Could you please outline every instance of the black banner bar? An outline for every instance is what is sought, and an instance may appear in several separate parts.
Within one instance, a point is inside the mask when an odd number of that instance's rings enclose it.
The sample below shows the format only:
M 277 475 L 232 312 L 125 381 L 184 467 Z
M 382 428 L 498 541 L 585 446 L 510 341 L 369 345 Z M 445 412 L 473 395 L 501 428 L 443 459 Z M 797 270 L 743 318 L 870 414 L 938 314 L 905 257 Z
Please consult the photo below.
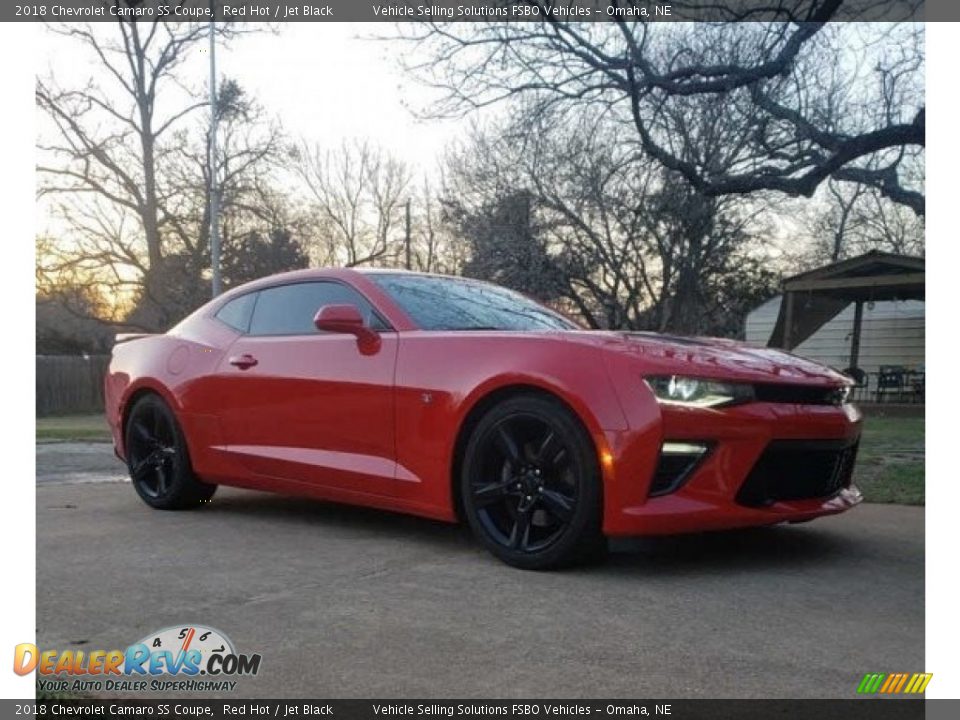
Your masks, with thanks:
M 960 700 L 927 700 L 890 697 L 843 700 L 462 700 L 95 700 L 0 700 L 0 718 L 27 717 L 114 718 L 144 717 L 159 718 L 229 718 L 297 720 L 301 718 L 338 718 L 350 720 L 402 720 L 417 718 L 422 720 L 496 718 L 519 718 L 526 720 L 585 718 L 660 718 L 664 720 L 771 720 L 913 720 L 934 719 L 960 716 Z
M 660 22 L 679 21 L 803 21 L 824 4 L 824 0 L 655 0 L 424 0 L 131 0 L 36 0 L 0 4 L 0 21 L 20 21 L 109 22 L 124 19 L 146 22 L 175 21 L 309 22 L 330 21 L 406 22 L 411 21 L 485 21 L 524 22 L 557 19 L 587 22 L 642 21 Z M 832 19 L 839 22 L 851 21 L 960 20 L 960 4 L 949 0 L 844 0 Z

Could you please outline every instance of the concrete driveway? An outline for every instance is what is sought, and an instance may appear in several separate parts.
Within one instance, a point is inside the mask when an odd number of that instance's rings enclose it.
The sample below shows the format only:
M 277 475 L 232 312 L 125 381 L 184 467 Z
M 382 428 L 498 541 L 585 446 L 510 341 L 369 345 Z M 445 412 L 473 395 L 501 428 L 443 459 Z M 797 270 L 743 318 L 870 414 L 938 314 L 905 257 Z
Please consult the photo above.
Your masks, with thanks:
M 477 547 L 462 528 L 387 513 L 221 488 L 210 505 L 191 512 L 155 512 L 139 501 L 107 445 L 62 445 L 56 450 L 38 448 L 37 635 L 40 648 L 120 649 L 159 628 L 184 623 L 207 624 L 227 633 L 241 652 L 263 654 L 260 676 L 241 680 L 236 692 L 251 697 L 682 697 L 852 697 L 863 673 L 924 670 L 924 509 L 866 504 L 845 515 L 798 526 L 664 539 L 617 541 L 607 564 L 557 573 L 529 573 L 505 567 Z

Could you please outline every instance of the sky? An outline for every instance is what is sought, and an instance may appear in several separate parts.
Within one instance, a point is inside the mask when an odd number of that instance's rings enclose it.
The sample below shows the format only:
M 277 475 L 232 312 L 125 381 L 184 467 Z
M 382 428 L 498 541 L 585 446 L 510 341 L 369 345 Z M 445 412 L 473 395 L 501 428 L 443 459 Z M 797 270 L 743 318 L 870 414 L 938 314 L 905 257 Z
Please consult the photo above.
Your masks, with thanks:
M 371 38 L 392 32 L 393 26 L 383 23 L 289 23 L 276 31 L 242 36 L 217 49 L 218 76 L 234 78 L 278 120 L 292 140 L 304 139 L 334 148 L 346 140 L 370 139 L 406 162 L 419 174 L 432 174 L 447 143 L 461 135 L 467 127 L 468 120 L 418 120 L 410 108 L 425 107 L 433 97 L 430 91 L 403 74 L 398 57 L 398 44 Z M 46 31 L 39 32 L 38 75 L 52 76 L 60 87 L 80 86 L 92 78 L 102 77 L 102 71 L 75 42 Z M 192 54 L 183 74 L 190 86 L 204 92 L 209 75 L 208 54 L 205 50 Z M 40 202 L 38 222 L 40 232 L 56 229 L 57 222 Z M 40 143 L 51 129 L 41 121 L 39 125 Z M 97 24 L 95 32 L 116 32 L 109 24 Z M 202 112 L 194 117 L 207 121 Z
M 428 106 L 434 94 L 402 71 L 400 54 L 410 47 L 403 43 L 373 39 L 396 31 L 390 23 L 279 23 L 276 31 L 242 35 L 217 50 L 218 76 L 234 78 L 280 123 L 292 141 L 306 140 L 333 149 L 348 140 L 371 140 L 408 164 L 418 176 L 433 174 L 446 146 L 465 134 L 471 120 L 419 120 L 410 109 Z M 43 29 L 39 34 L 38 67 L 39 76 L 52 76 L 60 87 L 80 87 L 91 79 L 103 79 L 103 68 L 76 42 Z M 204 93 L 209 75 L 209 57 L 205 45 L 192 54 L 183 70 L 187 85 Z M 42 198 L 37 207 L 38 232 L 56 237 L 64 236 L 62 224 Z M 795 201 L 783 201 L 784 209 L 774 226 L 774 242 L 780 246 L 797 233 L 797 227 L 789 215 Z M 112 23 L 94 24 L 96 33 L 118 33 Z M 48 121 L 39 121 L 40 143 L 51 130 Z M 207 123 L 203 109 L 192 116 L 195 122 Z M 177 98 L 170 107 L 182 108 L 182 100 Z
M 275 35 L 250 36 L 237 41 L 233 47 L 220 55 L 222 72 L 239 80 L 268 108 L 280 115 L 288 133 L 335 145 L 348 138 L 363 137 L 375 140 L 409 163 L 426 171 L 431 170 L 446 143 L 463 130 L 463 121 L 421 121 L 405 106 L 421 107 L 431 101 L 431 92 L 404 76 L 397 57 L 397 43 L 372 39 L 372 35 L 391 33 L 392 26 L 382 23 L 290 23 Z

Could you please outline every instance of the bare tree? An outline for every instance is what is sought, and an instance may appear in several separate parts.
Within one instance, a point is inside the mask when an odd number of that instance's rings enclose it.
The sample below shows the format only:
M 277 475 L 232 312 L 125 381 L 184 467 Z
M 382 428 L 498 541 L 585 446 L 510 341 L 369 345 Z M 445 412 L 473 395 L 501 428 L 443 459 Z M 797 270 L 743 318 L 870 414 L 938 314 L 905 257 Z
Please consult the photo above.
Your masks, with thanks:
M 62 87 L 52 76 L 37 83 L 36 102 L 50 125 L 40 144 L 39 191 L 57 214 L 69 238 L 58 246 L 59 259 L 122 300 L 121 305 L 137 304 L 137 311 L 130 321 L 147 330 L 161 329 L 205 299 L 205 275 L 209 267 L 209 165 L 210 139 L 205 115 L 198 127 L 193 117 L 209 103 L 202 88 L 190 88 L 184 78 L 185 62 L 209 40 L 210 23 L 161 22 L 141 23 L 125 20 L 108 24 L 51 26 L 50 30 L 84 51 L 102 72 L 81 87 Z M 270 165 L 280 148 L 279 134 L 236 83 L 226 80 L 221 84 L 218 101 L 221 129 L 216 165 L 223 191 L 225 239 L 231 231 L 246 232 L 247 210 L 263 189 Z M 245 31 L 231 24 L 218 24 L 216 31 L 224 41 Z
M 830 183 L 806 211 L 806 232 L 809 236 L 810 243 L 796 259 L 803 265 L 816 266 L 876 250 L 900 254 L 920 256 L 924 254 L 925 221 L 903 206 L 892 202 L 874 189 L 856 184 L 838 184 Z
M 314 240 L 323 244 L 322 254 L 334 262 L 350 267 L 367 264 L 391 264 L 396 262 L 402 251 L 402 240 L 404 204 L 411 191 L 411 173 L 403 163 L 369 142 L 346 142 L 337 148 L 330 149 L 305 144 L 294 154 L 295 168 L 314 205 L 321 235 Z
M 108 348 L 117 326 L 118 310 L 94 287 L 87 285 L 73 267 L 58 264 L 56 242 L 48 236 L 37 236 L 36 241 L 36 342 L 38 354 L 101 352 Z
M 850 242 L 847 254 L 852 256 L 876 249 L 899 254 L 921 256 L 925 255 L 925 223 L 923 218 L 914 215 L 901 206 L 887 201 L 878 192 L 871 192 L 857 207 L 857 226 L 861 230 Z
M 160 263 L 163 252 L 161 230 L 163 219 L 157 179 L 157 145 L 183 119 L 207 103 L 193 98 L 160 116 L 158 99 L 168 85 L 179 86 L 177 71 L 191 51 L 206 40 L 209 24 L 156 22 L 148 26 L 132 21 L 118 21 L 106 33 L 89 25 L 50 26 L 50 30 L 83 46 L 98 59 L 111 86 L 107 89 L 91 82 L 81 89 L 60 89 L 52 79 L 37 82 L 36 102 L 58 129 L 61 142 L 40 147 L 56 164 L 42 164 L 38 170 L 47 178 L 41 190 L 47 193 L 88 193 L 135 214 L 142 225 L 148 264 Z M 112 121 L 106 128 L 103 119 Z
M 461 231 L 470 241 L 472 253 L 463 271 L 501 282 L 569 309 L 593 327 L 736 333 L 744 308 L 767 291 L 773 276 L 747 260 L 750 253 L 762 253 L 752 209 L 736 197 L 708 198 L 692 190 L 681 177 L 618 142 L 617 127 L 584 113 L 568 113 L 563 117 L 541 117 L 542 125 L 527 125 L 528 114 L 521 109 L 512 121 L 474 130 L 469 143 L 450 157 L 447 203 Z M 739 303 L 733 302 L 732 283 L 740 288 Z
M 764 9 L 775 21 L 739 23 L 735 3 L 710 6 L 732 21 L 694 24 L 650 23 L 617 16 L 612 22 L 574 23 L 554 13 L 554 0 L 519 0 L 515 3 L 537 7 L 541 21 L 534 23 L 432 23 L 400 31 L 421 50 L 406 65 L 415 76 L 442 93 L 439 101 L 425 112 L 434 115 L 459 115 L 520 96 L 535 97 L 537 108 L 587 106 L 630 127 L 643 152 L 686 179 L 699 193 L 711 197 L 769 190 L 810 197 L 827 178 L 866 185 L 920 215 L 924 212 L 923 190 L 914 167 L 925 144 L 923 27 L 905 24 L 867 28 L 856 23 L 831 25 L 841 11 L 841 0 L 789 0 Z M 718 153 L 715 143 L 686 134 L 683 121 L 691 102 L 698 111 L 713 106 L 741 130 L 733 143 Z
M 428 177 L 424 177 L 416 192 L 412 196 L 412 249 L 413 269 L 425 272 L 452 274 L 460 274 L 467 261 L 467 245 L 450 224 L 449 208 L 444 206 L 443 198 L 449 196 L 449 187 L 441 166 L 438 181 L 433 181 Z
M 836 225 L 833 229 L 833 243 L 830 258 L 832 263 L 838 261 L 844 249 L 844 242 L 851 224 L 851 217 L 858 201 L 867 190 L 862 184 L 854 184 L 851 191 L 845 195 L 839 184 L 831 180 L 827 184 L 827 189 L 837 210 L 836 217 Z
M 291 219 L 273 189 L 273 173 L 284 152 L 283 136 L 278 126 L 267 117 L 265 111 L 233 80 L 225 78 L 220 83 L 217 103 L 219 128 L 215 166 L 220 188 L 221 234 L 225 246 L 234 237 L 254 229 L 282 227 Z M 210 197 L 210 165 L 208 159 L 212 150 L 209 132 L 197 138 L 179 130 L 164 154 L 163 181 L 172 191 L 166 197 L 168 228 L 165 238 L 168 253 L 187 256 L 199 268 L 209 267 Z

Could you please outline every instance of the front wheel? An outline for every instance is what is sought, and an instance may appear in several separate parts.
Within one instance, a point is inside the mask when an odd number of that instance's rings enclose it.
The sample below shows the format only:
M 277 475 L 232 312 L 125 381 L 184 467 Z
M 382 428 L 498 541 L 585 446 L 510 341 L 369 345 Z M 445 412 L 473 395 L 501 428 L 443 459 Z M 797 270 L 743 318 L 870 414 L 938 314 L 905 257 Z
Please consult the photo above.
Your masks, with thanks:
M 496 406 L 483 417 L 472 433 L 465 451 L 460 489 L 466 518 L 475 536 L 496 556 L 514 567 L 538 570 L 567 566 L 593 557 L 606 546 L 601 531 L 601 481 L 594 444 L 578 419 L 558 401 L 537 395 L 524 395 L 509 399 Z
M 209 500 L 216 490 L 216 486 L 202 482 L 193 473 L 184 436 L 171 409 L 158 395 L 146 395 L 139 399 L 131 409 L 126 431 L 126 452 L 128 468 L 133 485 L 140 497 L 150 506 L 159 509 L 180 509 L 194 507 Z

